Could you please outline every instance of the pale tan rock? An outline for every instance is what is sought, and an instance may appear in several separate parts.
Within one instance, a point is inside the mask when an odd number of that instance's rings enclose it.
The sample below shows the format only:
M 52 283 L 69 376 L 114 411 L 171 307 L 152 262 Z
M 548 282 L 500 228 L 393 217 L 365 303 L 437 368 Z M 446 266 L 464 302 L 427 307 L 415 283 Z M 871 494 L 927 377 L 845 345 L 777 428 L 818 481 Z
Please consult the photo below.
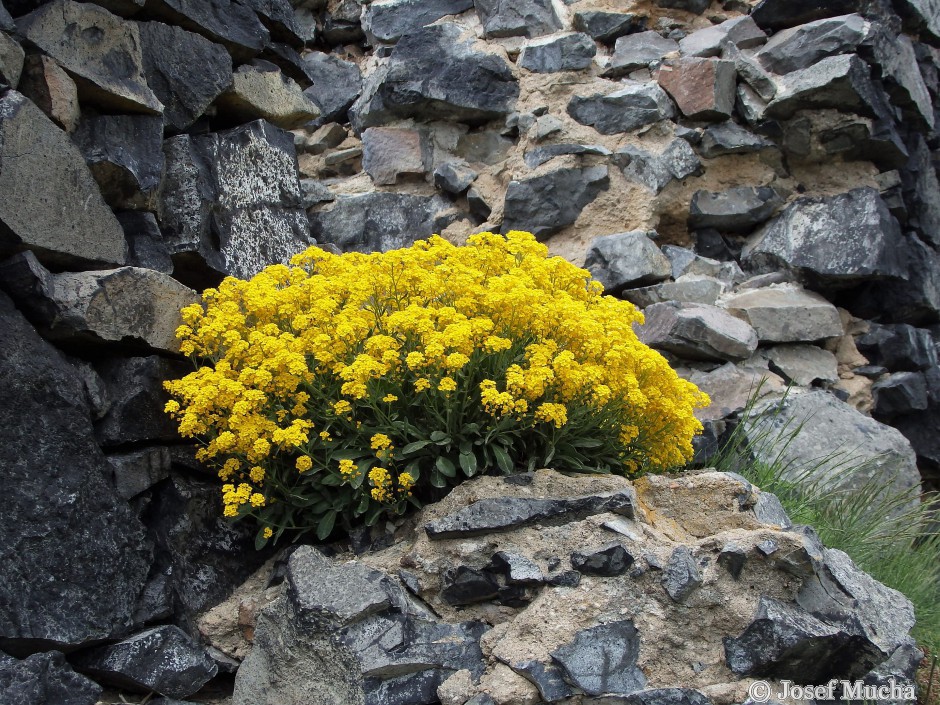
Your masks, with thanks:
M 56 123 L 71 134 L 76 128 L 81 116 L 76 85 L 66 72 L 53 60 L 43 55 L 31 55 L 27 57 L 19 88 L 22 93 L 28 97 Z
M 464 669 L 455 672 L 437 688 L 437 693 L 442 705 L 462 705 L 477 693 L 477 688 L 473 685 L 471 671 Z
M 863 413 L 869 413 L 874 406 L 874 402 L 871 390 L 873 383 L 872 379 L 859 375 L 849 374 L 833 385 L 833 389 L 842 390 L 848 394 L 847 403 Z
M 248 121 L 261 118 L 285 129 L 292 129 L 311 121 L 320 116 L 320 111 L 293 80 L 285 76 L 278 70 L 269 70 L 250 65 L 244 65 L 234 73 L 232 87 L 218 98 L 216 102 L 220 109 L 244 121 Z
M 486 693 L 499 705 L 535 705 L 542 701 L 537 689 L 533 684 L 501 663 L 496 665 L 481 678 L 480 691 Z

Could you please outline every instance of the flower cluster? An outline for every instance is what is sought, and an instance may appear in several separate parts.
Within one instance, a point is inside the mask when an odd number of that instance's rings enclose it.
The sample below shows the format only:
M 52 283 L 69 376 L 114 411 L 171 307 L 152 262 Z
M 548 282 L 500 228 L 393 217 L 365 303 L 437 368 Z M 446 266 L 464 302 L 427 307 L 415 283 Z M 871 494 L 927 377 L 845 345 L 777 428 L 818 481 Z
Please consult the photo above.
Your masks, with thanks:
M 259 521 L 259 543 L 287 531 L 315 530 L 324 539 L 338 522 L 345 528 L 434 499 L 464 476 L 493 471 L 508 473 L 520 467 L 550 466 L 571 471 L 634 473 L 661 470 L 684 463 L 692 456 L 692 436 L 702 429 L 692 410 L 709 402 L 705 395 L 675 374 L 663 357 L 640 342 L 632 329 L 643 317 L 631 304 L 606 296 L 586 271 L 554 256 L 529 233 L 513 232 L 505 236 L 481 232 L 459 248 L 436 236 L 405 249 L 383 253 L 334 255 L 314 247 L 295 257 L 290 266 L 272 265 L 248 281 L 229 278 L 203 294 L 204 304 L 185 307 L 178 334 L 183 352 L 193 357 L 199 368 L 182 379 L 166 383 L 173 398 L 167 405 L 182 435 L 202 440 L 198 458 L 219 468 L 226 516 L 253 516 Z

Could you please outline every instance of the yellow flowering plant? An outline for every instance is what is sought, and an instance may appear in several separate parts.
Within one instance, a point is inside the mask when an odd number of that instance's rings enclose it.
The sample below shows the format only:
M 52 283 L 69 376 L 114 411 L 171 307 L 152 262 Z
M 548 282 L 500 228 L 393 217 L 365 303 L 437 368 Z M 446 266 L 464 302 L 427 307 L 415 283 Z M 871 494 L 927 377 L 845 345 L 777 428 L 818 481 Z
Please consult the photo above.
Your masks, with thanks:
M 226 517 L 252 517 L 258 522 L 258 546 L 285 533 L 315 532 L 322 541 L 338 526 L 347 529 L 436 500 L 461 480 L 481 472 L 511 473 L 524 468 L 553 467 L 563 471 L 632 474 L 662 471 L 691 459 L 693 436 L 702 429 L 692 410 L 709 402 L 707 396 L 676 374 L 661 355 L 640 342 L 632 327 L 644 319 L 632 304 L 605 295 L 588 272 L 554 256 L 529 233 L 511 232 L 505 236 L 480 232 L 458 247 L 435 235 L 408 248 L 383 253 L 335 255 L 314 247 L 293 258 L 290 266 L 272 265 L 248 281 L 229 278 L 203 294 L 203 303 L 185 307 L 178 335 L 183 353 L 192 357 L 198 369 L 165 385 L 173 397 L 165 409 L 178 421 L 180 434 L 201 440 L 198 458 L 218 469 Z

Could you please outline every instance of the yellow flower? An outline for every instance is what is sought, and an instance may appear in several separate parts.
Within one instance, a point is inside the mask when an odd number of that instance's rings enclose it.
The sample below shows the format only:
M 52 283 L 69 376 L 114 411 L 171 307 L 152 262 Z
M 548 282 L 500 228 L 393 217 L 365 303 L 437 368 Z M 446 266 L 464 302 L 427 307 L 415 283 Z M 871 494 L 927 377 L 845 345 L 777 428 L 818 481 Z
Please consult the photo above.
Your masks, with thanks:
M 372 436 L 370 440 L 370 445 L 373 450 L 382 450 L 392 448 L 394 447 L 390 438 L 386 434 L 378 433 Z
M 250 497 L 250 502 L 251 506 L 256 508 L 261 507 L 265 505 L 265 498 L 262 494 L 258 493 L 253 493 Z
M 438 390 L 446 392 L 451 392 L 456 390 L 457 386 L 456 381 L 449 377 L 444 377 L 439 381 L 438 386 Z
M 262 535 L 265 540 L 270 539 L 273 535 L 273 530 L 269 527 L 265 527 L 263 530 Z
M 308 471 L 312 468 L 312 459 L 306 455 L 301 455 L 295 462 L 295 466 L 297 470 L 301 473 Z
M 352 407 L 349 401 L 345 400 L 341 400 L 333 403 L 333 410 L 335 414 L 340 415 L 344 415 L 349 413 L 352 411 Z
M 339 460 L 339 470 L 345 479 L 350 479 L 358 475 L 358 467 L 352 460 L 346 459 Z
M 430 381 L 426 378 L 420 378 L 415 381 L 414 386 L 416 392 L 421 392 L 427 390 L 431 385 Z
M 319 433 L 319 437 L 322 441 L 327 442 L 331 441 L 332 437 L 329 432 L 324 430 Z
M 386 403 L 390 403 L 394 402 L 398 400 L 398 397 L 392 394 L 388 394 L 382 398 L 382 401 Z
M 253 466 L 249 472 L 249 477 L 254 483 L 259 484 L 264 480 L 265 476 L 265 471 L 262 467 L 258 466 Z
M 411 474 L 407 472 L 402 472 L 398 477 L 398 482 L 400 487 L 404 490 L 410 490 L 414 486 L 415 482 L 414 478 Z

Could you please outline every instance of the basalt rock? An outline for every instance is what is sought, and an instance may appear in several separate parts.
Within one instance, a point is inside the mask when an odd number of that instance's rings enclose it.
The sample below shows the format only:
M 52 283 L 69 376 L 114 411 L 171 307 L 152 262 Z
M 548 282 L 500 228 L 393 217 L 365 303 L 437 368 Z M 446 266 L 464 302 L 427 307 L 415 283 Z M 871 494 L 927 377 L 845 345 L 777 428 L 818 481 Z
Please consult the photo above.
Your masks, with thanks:
M 54 703 L 61 705 L 96 705 L 102 692 L 102 687 L 85 677 L 74 672 L 60 651 L 52 651 L 43 653 L 36 653 L 23 660 L 14 659 L 0 653 L 0 694 L 8 705 L 47 705 Z
M 519 59 L 519 66 L 535 73 L 549 73 L 585 69 L 591 66 L 596 52 L 596 47 L 593 40 L 589 35 L 581 33 L 574 33 L 537 41 L 531 41 L 524 47 Z
M 611 93 L 600 93 L 588 95 L 575 95 L 570 100 L 567 109 L 568 114 L 579 123 L 592 126 L 602 134 L 613 134 L 635 130 L 650 124 L 674 117 L 676 109 L 668 96 L 657 84 L 647 83 L 627 82 L 625 86 Z
M 498 37 L 521 36 L 533 37 L 551 33 L 562 28 L 561 22 L 550 0 L 473 0 L 487 37 Z
M 758 335 L 751 326 L 719 308 L 702 304 L 683 304 L 672 302 L 652 305 L 645 310 L 646 324 L 638 328 L 638 336 L 645 344 L 691 359 L 730 361 L 744 360 L 752 355 L 758 344 Z
M 644 286 L 662 281 L 671 275 L 671 265 L 655 244 L 648 233 L 640 231 L 629 232 L 595 238 L 592 242 L 585 261 L 585 266 L 596 280 L 602 283 L 607 293 L 616 294 L 629 287 Z
M 564 168 L 539 176 L 517 181 L 511 181 L 506 192 L 502 230 L 506 232 L 524 228 L 542 239 L 567 226 L 574 224 L 583 209 L 609 186 L 608 168 L 604 166 L 580 168 Z
M 386 0 L 382 2 L 374 2 L 366 5 L 362 18 L 363 29 L 367 35 L 381 42 L 392 43 L 396 42 L 404 35 L 418 30 L 448 15 L 458 15 L 474 7 L 473 0 Z
M 269 43 L 270 35 L 249 3 L 240 3 L 233 0 L 207 0 L 197 3 L 192 3 L 187 0 L 151 0 L 148 12 L 162 21 L 202 35 L 211 41 L 223 45 L 237 61 L 247 60 L 258 54 Z
M 362 92 L 362 77 L 359 69 L 355 63 L 344 60 L 334 55 L 317 52 L 312 52 L 304 56 L 305 72 L 314 85 L 304 90 L 304 94 L 314 102 L 320 111 L 322 121 L 326 122 L 338 120 L 343 123 L 347 112 Z

